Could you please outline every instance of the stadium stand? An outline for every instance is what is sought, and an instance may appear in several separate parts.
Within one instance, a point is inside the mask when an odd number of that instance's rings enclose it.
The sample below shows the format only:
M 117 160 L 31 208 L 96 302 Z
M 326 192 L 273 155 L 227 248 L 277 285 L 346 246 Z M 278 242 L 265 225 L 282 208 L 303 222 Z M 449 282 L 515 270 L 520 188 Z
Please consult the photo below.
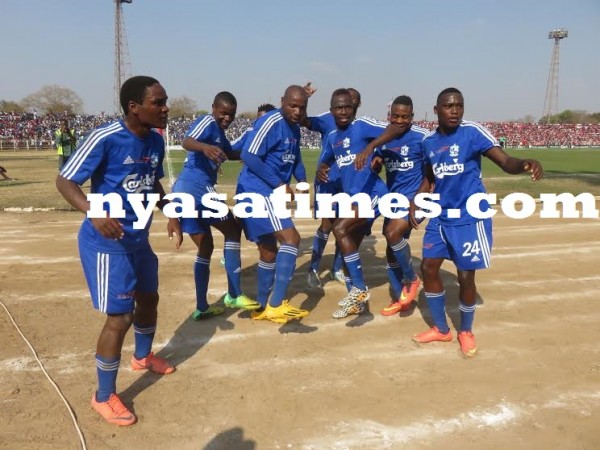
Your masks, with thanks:
M 503 138 L 509 148 L 555 147 L 559 148 L 600 147 L 600 124 L 544 124 L 509 122 L 482 122 L 498 139 Z M 54 134 L 64 116 L 5 113 L 0 111 L 0 150 L 33 149 L 46 149 L 52 147 Z M 89 130 L 101 124 L 114 120 L 114 116 L 101 115 L 75 115 L 68 118 L 79 140 Z M 193 118 L 169 118 L 169 133 L 171 145 L 179 145 Z M 251 126 L 253 120 L 246 118 L 237 118 L 226 132 L 229 138 L 234 139 L 243 133 L 245 129 Z M 320 148 L 320 134 L 303 129 L 302 136 L 302 148 Z M 436 126 L 436 122 L 426 122 L 420 121 L 415 123 L 423 128 L 432 129 Z

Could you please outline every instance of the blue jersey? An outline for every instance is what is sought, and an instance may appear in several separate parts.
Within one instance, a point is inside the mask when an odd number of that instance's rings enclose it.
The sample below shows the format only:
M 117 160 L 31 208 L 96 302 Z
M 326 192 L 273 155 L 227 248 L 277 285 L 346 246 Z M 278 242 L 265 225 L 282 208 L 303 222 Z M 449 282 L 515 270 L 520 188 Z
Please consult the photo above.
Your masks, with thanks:
M 276 109 L 264 115 L 257 120 L 244 145 L 241 156 L 245 163 L 238 179 L 238 192 L 255 192 L 265 195 L 270 195 L 274 189 L 282 183 L 287 184 L 291 182 L 292 174 L 300 174 L 305 172 L 301 157 L 300 146 L 300 126 L 296 124 L 290 124 L 283 117 L 280 110 Z M 260 169 L 254 163 L 256 158 L 260 158 Z M 303 179 L 298 181 L 305 181 L 305 174 Z
M 218 165 L 205 156 L 202 152 L 194 151 L 188 151 L 182 171 L 177 179 L 188 182 L 193 182 L 204 185 L 208 184 L 212 185 L 216 184 L 218 171 Z M 224 130 L 220 128 L 212 115 L 204 115 L 195 120 L 186 133 L 186 137 L 190 137 L 200 142 L 218 147 L 227 152 L 231 150 L 231 146 L 225 135 Z
M 422 144 L 424 136 L 428 134 L 429 130 L 417 126 L 413 124 L 402 136 L 375 150 L 375 155 L 383 158 L 386 171 L 386 181 L 389 192 L 399 193 L 412 200 L 421 184 L 424 176 L 424 161 L 425 159 Z
M 377 184 L 384 184 L 380 177 L 370 169 L 371 155 L 362 170 L 357 171 L 354 164 L 357 154 L 363 150 L 368 143 L 380 135 L 386 129 L 386 124 L 370 118 L 362 117 L 353 121 L 345 130 L 335 129 L 327 137 L 323 153 L 323 162 L 331 167 L 335 162 L 340 172 L 343 190 L 346 194 L 353 195 L 360 192 L 371 193 Z
M 116 193 L 123 198 L 123 205 L 126 215 L 124 219 L 117 219 L 123 224 L 124 236 L 120 241 L 104 238 L 93 226 L 90 219 L 86 218 L 81 227 L 80 238 L 93 248 L 108 253 L 128 253 L 144 246 L 148 245 L 148 231 L 151 224 L 151 219 L 143 230 L 133 229 L 133 223 L 138 219 L 126 197 L 131 193 L 153 193 L 156 181 L 163 177 L 164 141 L 161 135 L 152 131 L 144 139 L 132 134 L 121 120 L 98 127 L 83 140 L 60 173 L 63 177 L 80 185 L 91 178 L 91 187 L 90 192 L 103 194 Z
M 449 135 L 440 134 L 439 129 L 424 137 L 423 146 L 427 162 L 432 166 L 435 182 L 434 192 L 440 195 L 439 203 L 442 208 L 442 214 L 437 218 L 439 222 L 450 225 L 459 225 L 476 222 L 478 219 L 472 217 L 466 213 L 466 202 L 471 195 L 486 192 L 481 179 L 481 155 L 493 147 L 499 146 L 498 142 L 487 129 L 478 123 L 463 120 L 460 125 Z M 460 218 L 454 219 L 448 218 L 447 209 L 460 209 Z M 487 202 L 481 201 L 481 209 L 486 210 Z
M 253 129 L 252 127 L 248 127 L 238 138 L 230 142 L 232 150 L 239 152 L 241 152 L 250 134 L 250 133 Z
M 313 117 L 307 117 L 310 124 L 310 130 L 321 133 L 321 152 L 317 164 L 317 168 L 322 161 L 324 153 L 325 143 L 330 132 L 336 129 L 335 121 L 331 112 L 326 112 Z M 332 165 L 329 175 L 329 183 L 333 182 L 339 179 L 339 171 L 336 165 Z M 317 179 L 316 183 L 320 183 Z

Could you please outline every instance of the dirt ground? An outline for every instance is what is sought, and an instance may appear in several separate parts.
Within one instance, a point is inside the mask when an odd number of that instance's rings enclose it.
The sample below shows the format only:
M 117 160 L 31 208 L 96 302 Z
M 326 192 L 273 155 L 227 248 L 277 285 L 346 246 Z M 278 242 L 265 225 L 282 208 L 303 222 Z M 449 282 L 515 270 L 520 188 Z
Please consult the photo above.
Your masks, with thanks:
M 367 283 L 372 291 L 371 312 L 337 321 L 330 316 L 346 289 L 331 280 L 320 290 L 307 289 L 305 279 L 315 221 L 297 221 L 303 240 L 297 270 L 290 289 L 292 303 L 311 310 L 311 315 L 300 322 L 283 325 L 251 321 L 247 313 L 229 310 L 221 317 L 194 323 L 187 318 L 194 308 L 192 267 L 195 253 L 189 238 L 178 252 L 166 238 L 164 218 L 157 214 L 151 239 L 160 260 L 161 298 L 155 350 L 178 365 L 176 373 L 163 377 L 131 371 L 129 363 L 133 347 L 132 331 L 126 339 L 117 385 L 122 399 L 140 417 L 136 426 L 120 428 L 104 423 L 89 406 L 95 383 L 94 347 L 104 317 L 92 309 L 77 255 L 76 235 L 82 216 L 76 212 L 0 213 L 0 297 L 73 408 L 89 448 L 256 449 L 400 449 L 407 448 L 482 449 L 595 449 L 600 448 L 600 221 L 579 219 L 545 220 L 534 218 L 521 221 L 496 217 L 492 268 L 478 273 L 479 300 L 474 330 L 481 353 L 470 361 L 459 356 L 457 341 L 416 346 L 410 336 L 427 328 L 429 317 L 422 291 L 418 306 L 404 316 L 382 317 L 378 312 L 389 300 L 385 269 L 383 237 L 369 238 L 361 250 Z M 41 370 L 4 310 L 0 307 L 0 449 L 76 449 L 81 445 L 66 408 Z M 255 295 L 257 252 L 249 242 L 243 245 L 243 281 L 247 294 Z M 222 241 L 217 237 L 210 289 L 211 300 L 217 301 L 226 288 L 225 274 L 219 263 Z M 457 290 L 454 267 L 447 262 L 443 267 L 452 324 L 458 325 Z M 411 237 L 415 268 L 420 264 L 422 230 Z M 323 264 L 323 279 L 327 279 L 333 246 L 330 242 Z

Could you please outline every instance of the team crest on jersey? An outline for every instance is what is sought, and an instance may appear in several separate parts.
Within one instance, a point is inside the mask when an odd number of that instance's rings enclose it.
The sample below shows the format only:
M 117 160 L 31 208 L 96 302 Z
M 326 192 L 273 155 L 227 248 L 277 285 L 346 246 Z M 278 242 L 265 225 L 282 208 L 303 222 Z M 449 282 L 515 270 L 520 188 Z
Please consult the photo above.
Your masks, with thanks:
M 122 181 L 122 186 L 125 191 L 129 193 L 140 193 L 144 191 L 152 191 L 154 187 L 155 181 L 155 176 L 147 174 L 142 175 L 138 174 L 130 174 Z
M 460 148 L 457 144 L 453 144 L 453 145 L 449 147 L 449 156 L 453 158 L 458 157 Z
M 220 137 L 218 137 L 215 139 L 215 143 L 220 144 L 221 142 Z
M 124 165 L 128 165 L 136 163 L 135 162 L 134 160 L 129 154 L 125 159 L 122 164 Z
M 155 168 L 158 166 L 159 162 L 159 158 L 158 154 L 154 153 L 153 153 L 150 158 L 151 167 L 154 168 Z
M 405 157 L 406 156 L 408 155 L 409 151 L 409 147 L 406 145 L 405 145 L 400 148 L 400 154 Z
M 336 162 L 339 168 L 349 165 L 353 164 L 356 157 L 356 155 L 350 153 L 350 150 L 346 150 L 347 155 L 340 156 L 336 158 Z
M 349 137 L 346 137 L 342 142 L 342 147 L 345 149 L 349 148 L 351 142 Z

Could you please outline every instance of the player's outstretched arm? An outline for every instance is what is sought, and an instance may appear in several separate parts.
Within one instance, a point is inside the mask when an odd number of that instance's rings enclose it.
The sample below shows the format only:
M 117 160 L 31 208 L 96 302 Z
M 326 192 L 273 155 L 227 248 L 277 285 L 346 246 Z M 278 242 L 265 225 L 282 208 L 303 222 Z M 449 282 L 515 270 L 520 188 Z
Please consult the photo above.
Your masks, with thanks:
M 389 124 L 380 136 L 371 141 L 357 156 L 355 160 L 355 166 L 357 170 L 361 170 L 366 164 L 366 162 L 376 148 L 388 143 L 402 135 L 404 131 L 402 128 L 394 124 Z
M 533 181 L 539 181 L 543 176 L 543 169 L 541 164 L 539 161 L 532 159 L 521 159 L 513 157 L 507 154 L 502 148 L 495 146 L 483 153 L 506 173 L 513 175 L 529 172 Z

